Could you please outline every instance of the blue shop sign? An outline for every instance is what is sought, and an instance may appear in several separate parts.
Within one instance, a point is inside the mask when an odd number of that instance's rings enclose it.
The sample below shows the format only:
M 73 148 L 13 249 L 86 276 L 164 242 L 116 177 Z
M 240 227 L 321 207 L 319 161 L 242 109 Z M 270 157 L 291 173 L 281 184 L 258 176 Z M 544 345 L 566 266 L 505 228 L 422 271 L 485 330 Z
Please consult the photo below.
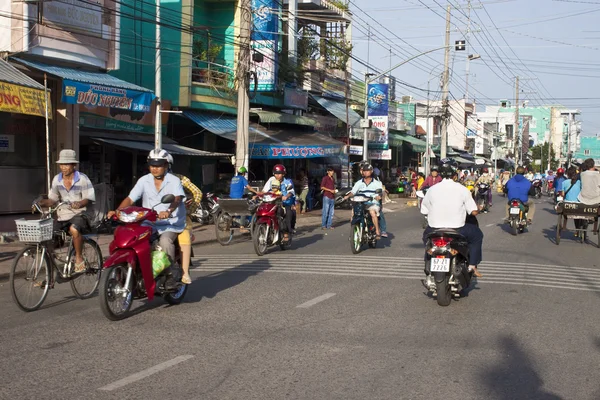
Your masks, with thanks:
M 82 104 L 88 106 L 106 107 L 111 108 L 142 112 L 146 112 L 150 111 L 152 101 L 155 97 L 154 93 L 129 90 L 115 87 L 84 83 L 65 79 L 63 79 L 62 98 L 62 103 L 73 104 Z
M 251 159 L 291 159 L 310 158 L 329 157 L 336 156 L 340 154 L 343 146 L 334 145 L 316 146 L 298 146 L 276 145 L 266 145 L 256 144 L 251 147 Z

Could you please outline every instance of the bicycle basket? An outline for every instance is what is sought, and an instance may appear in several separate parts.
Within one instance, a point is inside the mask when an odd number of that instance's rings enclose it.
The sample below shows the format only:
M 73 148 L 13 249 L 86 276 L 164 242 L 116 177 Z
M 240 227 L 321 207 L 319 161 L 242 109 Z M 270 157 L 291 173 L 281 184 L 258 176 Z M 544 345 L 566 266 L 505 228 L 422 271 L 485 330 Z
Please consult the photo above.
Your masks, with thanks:
M 19 241 L 36 243 L 51 240 L 53 236 L 53 219 L 33 220 L 18 219 L 15 220 Z

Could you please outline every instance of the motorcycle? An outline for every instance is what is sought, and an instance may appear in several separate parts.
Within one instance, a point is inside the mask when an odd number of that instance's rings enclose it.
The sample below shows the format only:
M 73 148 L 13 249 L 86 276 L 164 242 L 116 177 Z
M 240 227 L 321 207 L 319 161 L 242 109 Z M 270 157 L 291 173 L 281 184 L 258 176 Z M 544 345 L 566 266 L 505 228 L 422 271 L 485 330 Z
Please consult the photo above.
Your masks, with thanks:
M 536 179 L 532 181 L 532 194 L 535 198 L 540 199 L 542 196 L 542 183 L 540 179 Z
M 202 196 L 202 200 L 198 208 L 190 216 L 193 221 L 198 222 L 202 224 L 213 224 L 220 210 L 220 207 L 218 203 L 219 199 L 214 193 L 209 192 Z
M 377 243 L 376 232 L 370 213 L 366 208 L 368 208 L 367 202 L 373 201 L 376 196 L 380 195 L 382 192 L 379 188 L 376 192 L 375 196 L 356 195 L 352 197 L 353 207 L 353 215 L 351 223 L 351 229 L 352 233 L 351 240 L 351 246 L 353 254 L 357 254 L 361 252 L 363 244 L 367 244 L 371 248 L 375 248 Z
M 471 180 L 468 180 L 464 182 L 464 186 L 470 191 L 472 196 L 474 195 L 475 183 L 475 182 Z
M 278 214 L 280 207 L 285 213 L 285 209 L 281 205 L 281 195 L 273 193 L 258 194 L 258 196 L 261 202 L 256 211 L 256 219 L 254 223 L 254 231 L 252 235 L 254 248 L 257 255 L 261 256 L 265 254 L 268 246 L 279 245 L 281 250 L 291 247 L 292 237 L 291 231 L 288 234 L 288 241 L 284 240 L 280 230 L 282 219 Z
M 101 277 L 99 295 L 101 310 L 106 317 L 111 320 L 121 320 L 128 315 L 134 299 L 148 298 L 151 302 L 155 295 L 161 295 L 170 305 L 176 305 L 181 303 L 187 291 L 187 286 L 179 281 L 173 289 L 164 288 L 167 277 L 166 269 L 154 277 L 152 261 L 152 251 L 159 238 L 157 233 L 153 232 L 152 226 L 145 225 L 144 222 L 154 223 L 158 217 L 158 213 L 153 209 L 132 206 L 122 209 L 118 214 L 118 219 L 121 223 L 114 232 L 114 238 L 109 246 L 110 256 L 105 260 Z M 170 204 L 176 198 L 172 195 L 165 195 L 161 200 L 161 204 Z M 175 262 L 180 264 L 181 256 L 178 250 Z
M 348 199 L 343 199 L 351 192 L 352 188 L 341 188 L 336 194 L 334 200 L 334 208 L 350 209 L 352 208 L 352 204 L 350 200 Z
M 477 200 L 476 202 L 479 210 L 486 213 L 489 211 L 489 192 L 491 189 L 489 184 L 483 183 L 479 183 L 477 186 Z
M 429 188 L 423 188 L 423 189 L 416 192 L 416 195 L 419 200 L 418 201 L 418 208 L 421 212 L 421 208 L 422 202 L 425 196 L 428 189 Z M 422 229 L 426 229 L 428 225 L 428 216 L 424 214 L 421 213 L 421 217 Z
M 516 236 L 520 233 L 523 233 L 525 228 L 528 226 L 527 219 L 527 214 L 529 210 L 528 206 L 518 199 L 511 199 L 508 204 L 509 204 L 509 218 L 508 222 L 512 230 L 512 234 Z
M 454 229 L 439 229 L 427 234 L 426 252 L 425 271 L 431 275 L 433 279 L 429 284 L 425 281 L 421 281 L 424 285 L 437 299 L 438 306 L 448 306 L 453 297 L 460 297 L 460 292 L 469 287 L 474 272 L 468 270 L 469 260 L 468 244 L 466 238 Z

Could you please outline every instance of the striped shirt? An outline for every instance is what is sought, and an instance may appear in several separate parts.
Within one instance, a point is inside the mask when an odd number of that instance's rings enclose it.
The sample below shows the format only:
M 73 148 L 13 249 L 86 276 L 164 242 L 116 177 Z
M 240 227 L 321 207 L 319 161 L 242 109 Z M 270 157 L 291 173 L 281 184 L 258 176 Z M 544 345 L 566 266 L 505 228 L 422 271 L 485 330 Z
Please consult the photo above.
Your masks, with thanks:
M 95 192 L 92 184 L 90 180 L 85 174 L 75 171 L 73 175 L 73 186 L 68 190 L 64 185 L 63 173 L 60 173 L 54 177 L 48 197 L 51 200 L 57 202 L 63 201 L 71 203 L 81 201 L 85 199 L 95 203 Z M 91 218 L 93 214 L 91 204 L 87 206 L 77 209 L 72 209 L 68 207 L 64 206 L 57 211 L 58 221 L 67 221 L 71 219 L 76 215 L 83 214 Z

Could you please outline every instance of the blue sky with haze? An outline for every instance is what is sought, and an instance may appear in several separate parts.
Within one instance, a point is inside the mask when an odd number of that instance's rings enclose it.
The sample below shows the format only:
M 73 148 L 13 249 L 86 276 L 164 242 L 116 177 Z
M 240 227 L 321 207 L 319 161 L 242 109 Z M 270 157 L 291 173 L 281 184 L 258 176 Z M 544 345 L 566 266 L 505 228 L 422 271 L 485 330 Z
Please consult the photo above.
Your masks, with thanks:
M 475 98 L 477 105 L 497 105 L 500 99 L 515 100 L 514 76 L 522 77 L 520 99 L 528 100 L 530 106 L 556 104 L 581 109 L 583 135 L 594 135 L 600 132 L 600 0 L 484 0 L 472 1 L 470 47 L 469 52 L 451 52 L 451 98 L 463 98 L 465 91 L 465 60 L 468 54 L 479 54 L 481 59 L 470 62 L 469 98 Z M 446 4 L 452 4 L 452 20 L 451 43 L 464 38 L 468 19 L 467 0 L 350 0 L 350 8 L 354 14 L 353 36 L 354 56 L 382 71 L 390 67 L 390 47 L 392 52 L 392 64 L 396 64 L 413 55 L 444 45 Z M 415 98 L 426 99 L 429 80 L 431 99 L 440 99 L 439 77 L 443 68 L 444 51 L 440 50 L 418 58 L 394 71 L 394 77 L 414 87 L 397 85 L 397 95 L 411 95 Z M 367 68 L 353 60 L 352 73 L 356 79 L 363 79 Z M 369 26 L 372 34 L 368 41 Z

